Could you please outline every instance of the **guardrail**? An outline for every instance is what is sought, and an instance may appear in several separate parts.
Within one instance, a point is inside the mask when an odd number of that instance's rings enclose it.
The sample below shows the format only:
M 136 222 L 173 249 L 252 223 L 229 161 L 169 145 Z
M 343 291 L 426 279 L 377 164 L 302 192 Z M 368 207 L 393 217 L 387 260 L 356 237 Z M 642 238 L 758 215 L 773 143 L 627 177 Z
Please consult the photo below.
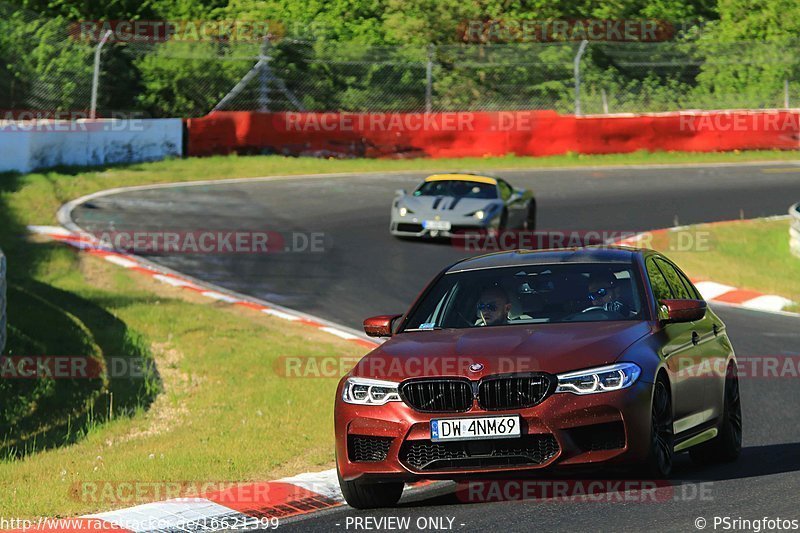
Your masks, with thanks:
M 0 251 L 0 354 L 4 350 L 6 338 L 6 259 L 1 249 Z
M 506 111 L 409 113 L 219 112 L 214 112 L 204 117 L 187 119 L 188 155 L 197 156 L 234 153 L 271 153 L 325 157 L 428 157 L 435 158 L 501 156 L 506 155 L 543 156 L 569 153 L 594 154 L 626 153 L 638 150 L 708 152 L 740 150 L 797 149 L 797 133 L 800 110 L 761 110 L 703 111 L 587 116 L 563 115 L 553 111 Z
M 181 157 L 183 153 L 183 119 L 171 119 L 108 119 L 68 121 L 16 121 L 0 120 L 0 171 L 30 172 L 37 169 L 62 165 L 73 166 L 91 166 L 161 160 L 167 157 Z
M 794 256 L 800 257 L 800 202 L 798 202 L 789 209 L 789 213 L 791 216 L 791 223 L 789 231 L 790 237 L 790 250 Z

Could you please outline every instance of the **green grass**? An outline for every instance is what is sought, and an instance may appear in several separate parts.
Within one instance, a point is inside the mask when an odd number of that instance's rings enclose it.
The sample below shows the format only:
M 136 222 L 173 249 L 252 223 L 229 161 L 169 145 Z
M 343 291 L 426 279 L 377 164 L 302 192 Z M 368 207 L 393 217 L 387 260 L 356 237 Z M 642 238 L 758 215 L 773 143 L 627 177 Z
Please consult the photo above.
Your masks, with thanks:
M 358 357 L 366 349 L 301 325 L 295 325 L 248 309 L 234 308 L 162 284 L 58 244 L 29 240 L 24 224 L 52 222 L 53 211 L 64 199 L 114 182 L 117 171 L 130 177 L 131 169 L 113 169 L 86 179 L 81 175 L 38 174 L 6 177 L 0 183 L 0 245 L 7 254 L 9 269 L 9 351 L 14 355 L 80 355 L 96 358 L 119 356 L 155 361 L 155 375 L 127 380 L 3 380 L 0 389 L 3 407 L 0 465 L 0 508 L 6 517 L 70 516 L 142 503 L 111 498 L 83 500 L 80 496 L 85 483 L 147 481 L 213 482 L 268 480 L 298 472 L 332 467 L 333 453 L 332 401 L 337 378 L 283 378 L 274 368 L 281 355 Z M 147 172 L 139 172 L 138 183 L 151 181 Z
M 800 304 L 800 260 L 789 252 L 789 220 L 757 220 L 739 221 L 721 224 L 694 225 L 683 233 L 707 239 L 708 245 L 687 251 L 676 250 L 678 243 L 675 234 L 655 237 L 652 243 L 653 247 L 663 251 L 690 276 L 752 290 L 783 296 Z M 800 306 L 796 305 L 786 310 L 800 311 Z
M 53 224 L 59 205 L 78 196 L 113 187 L 194 180 L 292 174 L 377 171 L 556 167 L 567 166 L 789 160 L 797 156 L 791 152 L 745 152 L 712 154 L 649 153 L 603 156 L 568 155 L 544 158 L 482 158 L 451 160 L 327 160 L 271 156 L 189 159 L 95 169 L 57 169 L 25 175 L 0 174 L 0 246 L 9 258 L 9 350 L 14 354 L 78 354 L 98 359 L 116 355 L 155 362 L 155 374 L 139 380 L 3 383 L 0 392 L 4 410 L 0 425 L 0 507 L 6 517 L 69 516 L 132 505 L 139 501 L 81 500 L 81 483 L 148 481 L 233 481 L 266 480 L 306 470 L 332 467 L 333 453 L 332 400 L 336 379 L 285 379 L 276 374 L 274 363 L 283 355 L 358 356 L 365 349 L 316 331 L 250 311 L 205 301 L 57 244 L 29 240 L 26 224 Z M 706 262 L 699 258 L 695 274 L 726 282 L 725 274 L 698 268 Z M 740 285 L 757 288 L 762 280 L 756 271 Z M 800 302 L 800 292 L 795 285 L 784 293 Z

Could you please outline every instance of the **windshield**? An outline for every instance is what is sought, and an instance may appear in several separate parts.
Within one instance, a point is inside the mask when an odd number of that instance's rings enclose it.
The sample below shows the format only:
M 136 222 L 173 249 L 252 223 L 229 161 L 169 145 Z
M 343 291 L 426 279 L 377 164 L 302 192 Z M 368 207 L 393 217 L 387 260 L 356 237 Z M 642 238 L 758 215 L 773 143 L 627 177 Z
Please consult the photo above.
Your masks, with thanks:
M 423 183 L 413 194 L 415 196 L 445 196 L 471 198 L 486 199 L 493 199 L 497 198 L 497 189 L 496 185 L 471 181 L 453 180 L 442 180 L 438 181 L 432 181 Z
M 572 264 L 543 264 L 484 269 L 446 274 L 425 295 L 410 317 L 403 331 L 451 328 L 467 328 L 503 325 L 592 321 L 643 320 L 641 287 L 631 265 L 618 263 L 576 263 Z

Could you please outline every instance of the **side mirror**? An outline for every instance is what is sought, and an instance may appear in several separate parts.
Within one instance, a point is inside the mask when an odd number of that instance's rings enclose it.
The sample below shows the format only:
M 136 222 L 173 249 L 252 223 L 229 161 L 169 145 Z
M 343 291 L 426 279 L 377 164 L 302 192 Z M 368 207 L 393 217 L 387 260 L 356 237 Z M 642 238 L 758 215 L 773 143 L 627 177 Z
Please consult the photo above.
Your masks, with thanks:
M 392 337 L 392 323 L 403 315 L 380 315 L 365 319 L 363 323 L 364 330 L 367 335 L 371 337 Z
M 395 195 L 398 196 L 405 196 L 406 194 L 406 193 L 405 189 L 398 189 L 395 191 Z
M 690 322 L 700 320 L 706 315 L 707 304 L 704 300 L 688 299 L 665 299 L 660 301 L 661 309 L 659 313 L 659 317 L 662 321 L 670 323 Z

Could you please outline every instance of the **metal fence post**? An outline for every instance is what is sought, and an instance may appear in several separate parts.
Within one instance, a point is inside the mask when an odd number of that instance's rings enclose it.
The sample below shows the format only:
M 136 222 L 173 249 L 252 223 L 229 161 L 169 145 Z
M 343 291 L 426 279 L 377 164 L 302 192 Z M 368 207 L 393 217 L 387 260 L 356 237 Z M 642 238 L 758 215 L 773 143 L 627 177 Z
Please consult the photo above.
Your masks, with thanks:
M 97 97 L 99 81 L 99 77 L 101 61 L 101 54 L 102 48 L 112 34 L 112 30 L 107 30 L 95 49 L 94 60 L 94 68 L 91 92 L 90 115 L 91 120 L 96 118 Z
M 6 311 L 6 259 L 1 249 L 0 251 L 0 354 L 2 353 L 5 347 L 6 339 L 6 326 L 7 322 Z
M 580 116 L 581 114 L 580 85 L 581 84 L 580 75 L 580 62 L 588 42 L 587 40 L 583 40 L 574 58 L 574 81 L 575 85 L 574 89 L 575 95 L 575 115 Z
M 434 46 L 432 43 L 428 48 L 426 68 L 426 81 L 425 104 L 425 113 L 431 113 L 432 109 L 432 72 L 433 68 Z
M 787 109 L 791 108 L 790 107 L 789 88 L 789 80 L 785 78 L 784 83 L 784 107 Z
M 268 64 L 270 58 L 268 49 L 269 43 L 268 39 L 264 39 L 261 48 L 258 61 L 261 65 L 260 71 L 259 102 L 259 112 L 269 112 L 269 93 L 270 71 Z

